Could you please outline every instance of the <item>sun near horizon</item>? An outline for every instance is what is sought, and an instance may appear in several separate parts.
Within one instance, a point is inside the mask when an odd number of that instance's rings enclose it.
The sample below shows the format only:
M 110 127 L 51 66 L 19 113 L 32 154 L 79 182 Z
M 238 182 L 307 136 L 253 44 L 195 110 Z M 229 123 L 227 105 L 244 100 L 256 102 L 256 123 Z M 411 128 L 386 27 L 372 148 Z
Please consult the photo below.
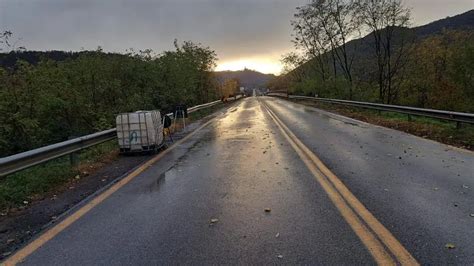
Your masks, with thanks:
M 257 71 L 266 74 L 272 74 L 277 75 L 281 74 L 282 66 L 279 61 L 267 58 L 243 58 L 241 59 L 230 60 L 224 61 L 219 61 L 215 70 L 218 71 L 237 71 L 245 69 L 249 69 Z

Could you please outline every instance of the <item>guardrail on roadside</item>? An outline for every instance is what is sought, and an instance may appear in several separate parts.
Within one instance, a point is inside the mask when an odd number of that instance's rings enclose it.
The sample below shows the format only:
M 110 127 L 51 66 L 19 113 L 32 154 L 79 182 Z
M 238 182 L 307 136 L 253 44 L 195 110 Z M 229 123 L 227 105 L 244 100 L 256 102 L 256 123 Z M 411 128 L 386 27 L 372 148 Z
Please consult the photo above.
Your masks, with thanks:
M 19 171 L 51 160 L 85 149 L 116 138 L 117 137 L 116 128 L 106 130 L 77 138 L 54 144 L 17 154 L 6 157 L 0 158 L 0 177 L 2 177 Z M 221 100 L 216 101 L 188 108 L 188 113 L 195 112 L 221 103 Z M 173 117 L 173 113 L 167 114 L 167 116 Z M 236 96 L 235 100 L 242 98 Z
M 268 96 L 273 96 L 286 97 L 290 99 L 294 99 L 309 100 L 328 103 L 341 105 L 358 107 L 363 108 L 376 110 L 381 111 L 386 111 L 406 114 L 410 115 L 421 116 L 439 119 L 443 120 L 454 121 L 459 123 L 463 123 L 474 124 L 474 114 L 441 110 L 429 109 L 413 107 L 394 105 L 381 104 L 355 101 L 333 99 L 313 97 L 290 95 L 285 95 L 285 96 L 281 93 L 277 93 L 275 94 L 269 93 Z

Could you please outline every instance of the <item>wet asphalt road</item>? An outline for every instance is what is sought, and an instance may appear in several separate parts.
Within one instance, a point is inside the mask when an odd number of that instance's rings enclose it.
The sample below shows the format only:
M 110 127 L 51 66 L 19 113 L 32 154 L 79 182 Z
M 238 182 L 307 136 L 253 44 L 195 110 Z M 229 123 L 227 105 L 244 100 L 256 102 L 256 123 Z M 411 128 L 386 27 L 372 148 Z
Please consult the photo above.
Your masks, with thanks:
M 474 264 L 474 201 L 474 153 L 468 152 L 393 130 L 379 127 L 279 99 L 263 97 L 245 99 L 218 115 L 214 121 L 182 144 L 38 249 L 25 260 L 23 264 L 42 265 L 140 264 L 374 264 L 373 258 L 284 137 L 263 107 L 262 101 L 332 170 L 367 208 L 405 247 L 421 264 Z M 454 243 L 455 249 L 446 249 L 446 243 Z M 219 219 L 211 225 L 210 219 Z

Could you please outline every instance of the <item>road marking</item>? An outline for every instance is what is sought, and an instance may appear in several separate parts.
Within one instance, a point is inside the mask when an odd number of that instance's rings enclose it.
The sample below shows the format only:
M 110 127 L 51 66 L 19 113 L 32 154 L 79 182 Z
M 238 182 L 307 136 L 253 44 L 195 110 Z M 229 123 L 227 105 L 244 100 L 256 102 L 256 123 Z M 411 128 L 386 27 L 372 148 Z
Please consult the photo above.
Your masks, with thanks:
M 211 119 L 192 132 L 187 135 L 182 139 L 176 142 L 171 146 L 142 165 L 125 177 L 99 195 L 75 212 L 56 225 L 45 232 L 29 244 L 18 251 L 2 263 L 5 265 L 15 265 L 23 261 L 26 257 L 30 255 L 46 243 L 83 216 L 118 190 L 136 177 L 178 146 L 187 140 L 199 131 L 213 122 L 215 118 Z
M 400 264 L 405 265 L 419 265 L 416 260 L 403 246 L 365 207 L 350 191 L 335 174 L 331 172 L 313 152 L 299 140 L 296 136 L 278 117 L 266 104 L 262 102 L 263 105 L 283 134 L 326 192 L 338 210 L 367 248 L 378 264 L 395 264 L 392 258 L 385 250 L 380 241 L 384 244 Z M 374 232 L 378 238 L 375 237 L 372 232 Z M 359 219 L 361 218 L 367 226 Z

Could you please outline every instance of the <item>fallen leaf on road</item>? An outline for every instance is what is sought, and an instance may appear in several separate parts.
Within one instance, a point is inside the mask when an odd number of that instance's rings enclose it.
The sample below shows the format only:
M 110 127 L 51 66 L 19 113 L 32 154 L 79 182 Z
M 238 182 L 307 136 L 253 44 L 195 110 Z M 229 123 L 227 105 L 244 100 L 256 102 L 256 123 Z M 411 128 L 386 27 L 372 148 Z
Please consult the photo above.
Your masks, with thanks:
M 451 243 L 447 243 L 445 246 L 445 248 L 450 249 L 454 249 L 455 247 L 455 245 Z
M 277 258 L 282 259 L 283 257 L 283 255 L 278 255 Z
M 277 239 L 280 235 L 280 233 L 277 233 L 275 236 Z
M 265 210 L 264 211 L 268 213 L 272 211 L 271 210 L 270 208 L 265 208 Z
M 471 212 L 470 217 L 474 217 L 474 213 L 472 213 Z
M 210 220 L 210 223 L 213 224 L 217 223 L 219 220 L 215 218 L 214 218 Z

